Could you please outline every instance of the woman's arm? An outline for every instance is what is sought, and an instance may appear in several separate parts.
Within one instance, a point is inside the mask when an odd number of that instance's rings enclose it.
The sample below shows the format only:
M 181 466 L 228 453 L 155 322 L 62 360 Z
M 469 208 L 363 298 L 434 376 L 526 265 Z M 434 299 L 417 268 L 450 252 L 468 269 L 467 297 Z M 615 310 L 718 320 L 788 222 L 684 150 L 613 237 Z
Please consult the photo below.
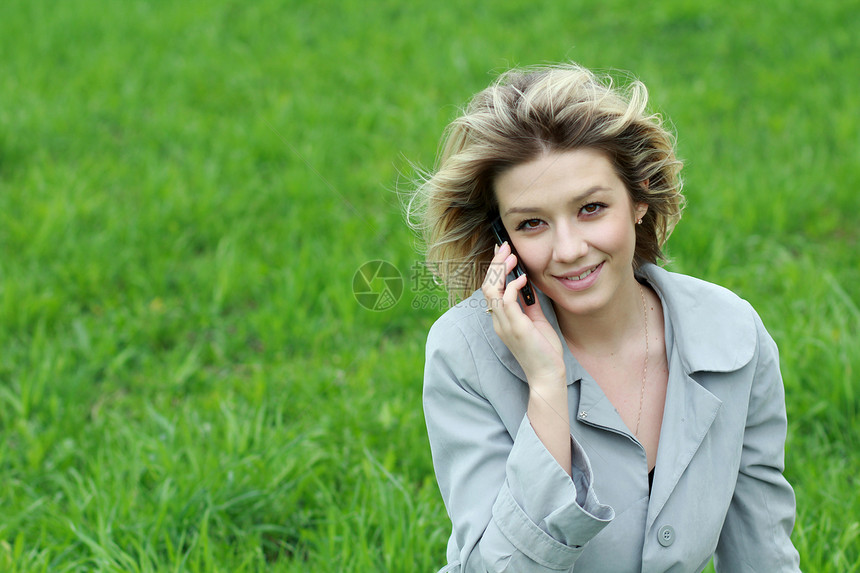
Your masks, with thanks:
M 529 388 L 528 417 L 537 436 L 567 474 L 571 476 L 570 431 L 568 408 L 566 371 L 564 363 L 562 342 L 554 328 L 547 320 L 539 304 L 521 306 L 518 301 L 519 292 L 528 279 L 523 274 L 506 285 L 506 278 L 518 262 L 507 240 L 495 252 L 481 289 L 492 314 L 494 330 L 516 358 L 526 375 Z
M 571 468 L 570 425 L 568 407 L 568 393 L 566 379 L 535 380 L 529 380 L 529 396 L 527 412 L 528 418 L 536 434 L 548 451 L 568 475 L 572 475 Z
M 568 570 L 580 555 L 583 546 L 614 518 L 612 509 L 599 503 L 591 486 L 591 470 L 585 454 L 564 429 L 570 476 L 538 437 L 529 416 L 524 415 L 518 428 L 510 432 L 483 390 L 484 385 L 506 383 L 515 391 L 522 382 L 515 379 L 499 379 L 501 368 L 488 368 L 486 364 L 495 357 L 481 335 L 469 337 L 461 331 L 461 323 L 443 320 L 433 326 L 428 338 L 424 390 L 424 408 L 436 476 L 453 528 L 448 554 L 450 563 L 460 562 L 460 567 L 452 570 L 461 572 L 515 571 L 524 573 Z M 546 420 L 558 419 L 557 412 L 552 409 L 534 416 Z

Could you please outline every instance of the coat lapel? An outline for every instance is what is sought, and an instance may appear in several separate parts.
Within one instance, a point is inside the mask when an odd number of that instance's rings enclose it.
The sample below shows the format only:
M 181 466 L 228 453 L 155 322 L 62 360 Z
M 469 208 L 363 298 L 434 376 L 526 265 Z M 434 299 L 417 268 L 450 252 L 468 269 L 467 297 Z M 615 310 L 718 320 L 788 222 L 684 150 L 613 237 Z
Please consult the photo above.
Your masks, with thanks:
M 695 454 L 699 449 L 713 422 L 722 404 L 719 399 L 686 374 L 670 375 L 663 417 L 655 474 L 655 478 L 647 515 L 647 527 L 651 527 Z
M 743 305 L 749 306 L 728 290 L 693 278 L 668 272 L 653 265 L 645 265 L 640 272 L 660 296 L 669 333 L 667 343 L 671 349 L 669 360 L 669 376 L 654 483 L 647 516 L 647 527 L 651 527 L 706 437 L 722 405 L 722 401 L 697 382 L 691 374 L 704 371 L 730 373 L 746 365 L 753 358 L 756 342 L 756 331 L 752 313 L 742 313 Z M 739 312 L 725 312 L 734 308 Z

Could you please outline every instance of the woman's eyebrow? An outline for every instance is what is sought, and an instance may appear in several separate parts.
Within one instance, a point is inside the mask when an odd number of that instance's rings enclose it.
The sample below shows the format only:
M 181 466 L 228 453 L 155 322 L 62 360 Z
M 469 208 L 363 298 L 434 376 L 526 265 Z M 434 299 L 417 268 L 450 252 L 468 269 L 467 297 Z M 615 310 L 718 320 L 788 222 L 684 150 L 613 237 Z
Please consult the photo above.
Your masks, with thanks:
M 608 190 L 608 188 L 601 185 L 595 185 L 584 192 L 572 198 L 567 202 L 570 204 L 580 203 L 588 198 L 592 195 L 599 192 Z M 530 214 L 540 212 L 544 209 L 539 207 L 523 206 L 515 206 L 505 211 L 504 216 L 507 216 L 513 214 Z

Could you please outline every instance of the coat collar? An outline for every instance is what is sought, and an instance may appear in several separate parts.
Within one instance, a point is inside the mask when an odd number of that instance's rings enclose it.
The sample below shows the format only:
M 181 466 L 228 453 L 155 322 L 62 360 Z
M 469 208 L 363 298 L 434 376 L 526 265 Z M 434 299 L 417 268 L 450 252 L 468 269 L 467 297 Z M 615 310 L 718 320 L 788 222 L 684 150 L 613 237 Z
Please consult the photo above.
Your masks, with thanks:
M 674 332 L 674 344 L 686 375 L 701 371 L 732 372 L 746 365 L 754 355 L 757 333 L 750 305 L 727 289 L 695 278 L 667 271 L 649 262 L 637 270 L 637 276 L 648 283 L 654 288 L 661 300 Z M 498 358 L 512 374 L 525 381 L 526 377 L 518 362 L 494 331 L 491 316 L 481 312 L 475 313 L 488 343 Z M 549 298 L 535 287 L 538 301 L 547 319 L 561 337 L 556 315 Z M 487 308 L 480 290 L 471 296 L 483 304 L 470 304 L 471 308 Z M 568 383 L 581 377 L 580 372 L 568 372 Z

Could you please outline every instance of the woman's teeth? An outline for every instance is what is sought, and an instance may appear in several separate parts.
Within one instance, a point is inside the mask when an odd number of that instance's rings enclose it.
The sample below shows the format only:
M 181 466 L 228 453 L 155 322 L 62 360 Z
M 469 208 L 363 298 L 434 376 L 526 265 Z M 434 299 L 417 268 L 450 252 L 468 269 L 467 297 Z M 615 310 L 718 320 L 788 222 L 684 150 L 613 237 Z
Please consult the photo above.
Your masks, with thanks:
M 576 281 L 577 280 L 581 280 L 590 275 L 597 268 L 593 268 L 588 270 L 577 276 L 564 277 L 563 279 L 566 280 Z

